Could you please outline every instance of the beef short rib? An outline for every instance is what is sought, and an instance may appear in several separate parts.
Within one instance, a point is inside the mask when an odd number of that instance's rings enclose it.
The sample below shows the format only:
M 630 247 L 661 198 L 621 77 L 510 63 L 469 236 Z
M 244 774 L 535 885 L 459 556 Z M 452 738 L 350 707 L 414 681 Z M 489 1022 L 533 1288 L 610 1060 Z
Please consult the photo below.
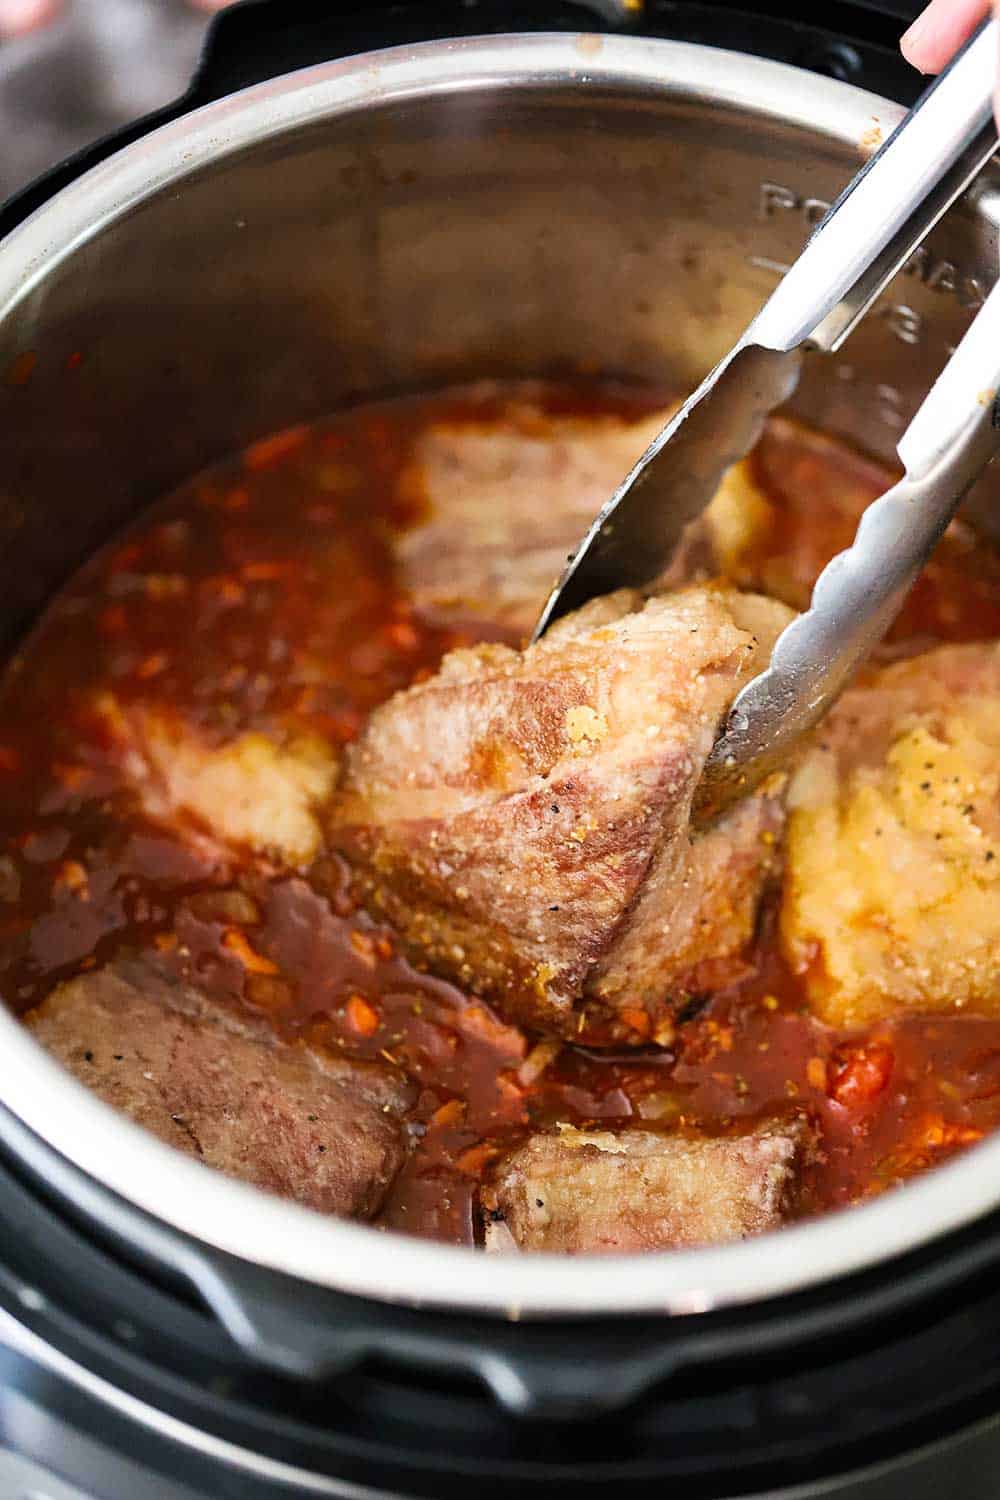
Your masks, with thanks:
M 402 1114 L 412 1100 L 410 1086 L 397 1070 L 280 1042 L 212 1002 L 189 986 L 172 983 L 142 965 L 123 965 L 82 975 L 60 986 L 25 1019 L 35 1038 L 80 1080 L 107 1102 L 178 1150 L 228 1174 L 323 1212 L 366 1218 L 374 1214 L 406 1154 Z
M 710 1137 L 659 1134 L 645 1130 L 585 1131 L 566 1126 L 534 1135 L 502 1162 L 482 1193 L 486 1249 L 495 1251 L 514 1250 L 572 1253 L 631 1252 L 715 1245 L 742 1239 L 778 1227 L 791 1204 L 799 1167 L 812 1136 L 807 1122 L 795 1119 L 785 1123 L 767 1122 L 742 1135 Z
M 373 912 L 395 925 L 414 954 L 430 968 L 491 999 L 508 1019 L 596 1045 L 671 1040 L 674 1017 L 693 992 L 719 982 L 719 964 L 739 953 L 751 936 L 761 888 L 772 869 L 783 814 L 773 787 L 746 800 L 709 832 L 695 836 L 689 828 L 693 793 L 721 719 L 738 688 L 758 670 L 791 614 L 772 600 L 713 587 L 695 587 L 644 602 L 630 591 L 599 599 L 554 625 L 541 641 L 520 653 L 496 644 L 454 652 L 434 678 L 397 695 L 375 712 L 362 736 L 347 752 L 342 780 L 332 803 L 330 840 L 355 866 L 362 895 Z

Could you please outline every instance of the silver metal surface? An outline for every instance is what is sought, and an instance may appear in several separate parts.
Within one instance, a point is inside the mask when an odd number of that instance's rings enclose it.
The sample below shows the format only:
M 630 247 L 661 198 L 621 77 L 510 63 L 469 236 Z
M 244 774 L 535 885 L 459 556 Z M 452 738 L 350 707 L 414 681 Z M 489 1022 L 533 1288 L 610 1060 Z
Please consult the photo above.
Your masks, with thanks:
M 218 1478 L 235 1486 L 242 1478 L 270 1485 L 275 1499 L 302 1500 L 311 1495 L 334 1500 L 404 1500 L 396 1494 L 309 1471 L 240 1446 L 176 1418 L 101 1377 L 21 1325 L 4 1309 L 0 1309 L 0 1357 L 8 1349 L 63 1381 L 87 1399 L 134 1424 L 138 1438 L 147 1431 L 219 1466 Z M 71 1429 L 18 1388 L 2 1387 L 0 1391 L 0 1419 L 8 1438 L 22 1454 L 55 1459 L 77 1474 L 90 1471 L 96 1474 L 102 1496 L 109 1495 L 105 1485 L 115 1478 L 114 1500 L 200 1500 L 187 1485 L 175 1484 L 144 1468 L 141 1440 L 133 1458 L 123 1457 L 110 1474 L 108 1457 L 85 1428 Z M 0 1489 L 0 1500 L 94 1500 L 47 1478 L 36 1491 Z M 17 1474 L 18 1460 L 0 1450 L 0 1487 L 9 1473 Z
M 353 396 L 559 368 L 602 370 L 689 390 L 745 329 L 824 211 L 855 172 L 865 143 L 900 120 L 896 106 L 834 81 L 741 55 L 665 42 L 562 35 L 433 44 L 327 65 L 240 94 L 138 142 L 71 186 L 0 244 L 0 373 L 33 352 L 31 379 L 0 382 L 0 626 L 10 640 L 89 551 L 167 488 L 263 432 L 321 415 Z M 0 1007 L 0 1098 L 29 1128 L 87 1173 L 157 1219 L 258 1264 L 362 1295 L 525 1317 L 573 1313 L 695 1311 L 811 1285 L 919 1245 L 1000 1205 L 1000 1140 L 988 1141 L 954 1163 L 862 1208 L 722 1249 L 629 1258 L 490 1257 L 323 1218 L 203 1168 L 148 1136 L 76 1083 Z M 853 334 L 847 359 L 807 360 L 791 408 L 805 418 L 892 459 L 900 435 L 995 279 L 1000 183 L 991 171 L 949 215 Z M 996 473 L 969 498 L 987 527 L 1000 519 Z
M 17 1454 L 0 1450 L 0 1495 L 6 1500 L 93 1500 L 93 1496 L 89 1496 L 75 1486 L 70 1486 L 41 1466 Z
M 542 611 L 531 638 L 536 641 L 553 621 L 597 596 L 622 587 L 645 585 L 663 571 L 687 526 L 701 514 L 726 472 L 756 444 L 767 416 L 794 393 L 802 360 L 799 352 L 775 352 L 756 343 L 743 343 L 726 355 L 672 418 L 596 518 Z
M 315 1495 L 335 1500 L 404 1500 L 399 1495 L 326 1477 L 263 1456 L 190 1426 L 129 1395 L 58 1351 L 0 1309 L 0 1360 L 6 1347 L 71 1386 L 84 1397 L 133 1422 L 138 1433 L 148 1430 L 220 1465 L 221 1470 L 238 1482 L 240 1476 L 271 1484 L 275 1500 Z M 955 1434 L 861 1470 L 755 1494 L 755 1500 L 912 1500 L 915 1495 L 932 1494 L 944 1500 L 995 1500 L 996 1445 L 1000 1431 L 1000 1418 L 990 1416 Z M 65 1429 L 47 1410 L 18 1390 L 0 1391 L 0 1410 L 6 1431 L 16 1435 L 27 1454 L 58 1452 L 65 1464 L 78 1459 L 75 1469 L 87 1468 L 88 1449 L 95 1446 L 83 1433 Z M 51 1476 L 28 1458 L 0 1450 L 0 1500 L 94 1500 Z M 135 1464 L 114 1500 L 197 1500 L 187 1488 L 178 1489 L 141 1470 L 141 1443 Z M 100 1467 L 100 1453 L 92 1463 Z
M 816 581 L 809 609 L 792 622 L 776 640 L 768 667 L 740 691 L 709 757 L 698 793 L 698 816 L 710 820 L 765 777 L 783 766 L 799 739 L 819 721 L 851 676 L 884 635 L 969 489 L 1000 448 L 1000 285 L 993 290 L 897 447 L 905 469 L 904 477 L 865 510 L 852 546 L 833 558 Z
M 834 352 L 930 230 L 997 149 L 992 101 L 1000 39 L 1000 23 L 983 22 L 965 47 L 841 195 L 748 330 L 664 429 L 599 513 L 547 601 L 533 635 L 536 640 L 555 618 L 614 588 L 651 582 L 665 570 L 684 527 L 707 507 L 726 468 L 745 455 L 756 439 L 765 416 L 792 393 L 797 366 L 790 358 L 804 344 Z M 741 750 L 742 742 L 730 747 L 730 758 Z M 784 363 L 770 352 L 789 357 Z

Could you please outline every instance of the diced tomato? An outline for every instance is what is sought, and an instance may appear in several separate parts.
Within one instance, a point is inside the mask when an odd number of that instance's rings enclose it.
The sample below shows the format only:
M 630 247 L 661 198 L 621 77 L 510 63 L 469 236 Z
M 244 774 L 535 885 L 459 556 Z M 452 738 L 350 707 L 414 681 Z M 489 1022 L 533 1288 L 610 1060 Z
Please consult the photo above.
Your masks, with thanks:
M 893 1050 L 884 1042 L 872 1041 L 864 1044 L 845 1044 L 836 1050 L 830 1060 L 828 1071 L 828 1091 L 831 1098 L 848 1108 L 864 1109 L 884 1090 L 890 1078 L 894 1062 Z
M 459 1124 L 464 1119 L 466 1111 L 465 1103 L 461 1099 L 455 1098 L 450 1100 L 438 1108 L 431 1117 L 431 1123 L 439 1127 L 447 1127 Z

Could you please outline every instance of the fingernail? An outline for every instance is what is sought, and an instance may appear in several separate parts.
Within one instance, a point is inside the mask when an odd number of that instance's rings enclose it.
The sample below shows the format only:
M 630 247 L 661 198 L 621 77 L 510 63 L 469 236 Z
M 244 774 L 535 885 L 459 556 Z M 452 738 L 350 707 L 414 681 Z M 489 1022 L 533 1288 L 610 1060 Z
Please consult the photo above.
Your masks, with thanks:
M 0 36 L 13 37 L 29 33 L 53 20 L 62 6 L 56 0 L 0 0 Z
M 918 49 L 925 35 L 927 28 L 927 12 L 925 11 L 916 19 L 904 33 L 900 40 L 900 48 L 905 58 L 912 63 L 911 51 L 916 47 Z M 919 64 L 913 64 L 919 68 Z M 921 67 L 919 71 L 924 71 Z

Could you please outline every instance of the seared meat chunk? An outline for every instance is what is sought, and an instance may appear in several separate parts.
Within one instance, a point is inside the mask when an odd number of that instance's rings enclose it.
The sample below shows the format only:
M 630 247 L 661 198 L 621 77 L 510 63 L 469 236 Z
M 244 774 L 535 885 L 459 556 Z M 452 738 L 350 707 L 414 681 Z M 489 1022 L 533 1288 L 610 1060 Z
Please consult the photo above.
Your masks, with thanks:
M 798 1171 L 812 1133 L 804 1121 L 769 1122 L 743 1135 L 712 1138 L 662 1134 L 628 1129 L 618 1132 L 575 1129 L 567 1126 L 536 1134 L 506 1158 L 482 1193 L 486 1249 L 577 1253 L 628 1252 L 705 1246 L 742 1239 L 777 1227 L 791 1204 Z
M 609 497 L 667 420 L 666 411 L 632 421 L 608 415 L 549 415 L 528 400 L 505 402 L 500 410 L 476 420 L 434 422 L 421 432 L 403 484 L 425 507 L 428 521 L 402 534 L 397 545 L 402 577 L 420 609 L 447 617 L 484 620 L 511 629 L 515 637 L 528 635 L 553 583 L 599 506 Z
M 688 828 L 694 790 L 721 718 L 738 688 L 757 670 L 790 612 L 763 598 L 703 586 L 643 602 L 629 591 L 594 602 L 559 623 L 523 654 L 496 645 L 452 653 L 436 677 L 399 694 L 374 713 L 364 734 L 347 752 L 343 782 L 332 804 L 331 840 L 355 865 L 369 907 L 389 920 L 430 967 L 493 999 L 507 1017 L 563 1036 L 595 1042 L 670 1040 L 673 1018 L 707 966 L 738 953 L 751 935 L 759 894 L 772 865 L 781 821 L 780 798 L 772 791 L 750 798 L 707 835 L 692 838 Z
M 970 1010 L 1000 1016 L 1000 645 L 988 643 L 940 648 L 872 673 L 840 698 L 790 784 L 791 809 L 781 923 L 785 955 L 804 977 L 813 1010 L 836 1026 L 857 1026 L 902 1010 Z
M 333 786 L 337 764 L 335 751 L 316 735 L 305 735 L 280 743 L 259 732 L 248 732 L 221 744 L 210 743 L 196 728 L 165 707 L 122 708 L 106 694 L 98 709 L 127 758 L 128 768 L 149 815 L 167 824 L 190 819 L 192 826 L 227 844 L 242 845 L 291 867 L 307 865 L 319 851 L 322 836 L 318 810 Z
M 226 1173 L 323 1212 L 367 1218 L 374 1214 L 406 1154 L 402 1114 L 412 1100 L 410 1086 L 397 1070 L 301 1046 L 284 1045 L 218 1006 L 192 988 L 168 981 L 137 963 L 85 974 L 60 986 L 25 1019 L 38 1041 L 78 1078 L 107 1102 L 177 1149 Z
M 434 616 L 481 621 L 509 630 L 515 638 L 528 636 L 568 553 L 673 413 L 672 406 L 642 417 L 550 414 L 523 396 L 478 417 L 435 422 L 421 431 L 401 483 L 404 493 L 426 513 L 426 520 L 402 533 L 395 546 L 402 577 L 418 607 Z M 756 484 L 749 459 L 732 468 L 704 517 L 691 527 L 662 583 L 666 587 L 719 571 L 736 579 L 744 556 L 772 524 L 773 510 Z

